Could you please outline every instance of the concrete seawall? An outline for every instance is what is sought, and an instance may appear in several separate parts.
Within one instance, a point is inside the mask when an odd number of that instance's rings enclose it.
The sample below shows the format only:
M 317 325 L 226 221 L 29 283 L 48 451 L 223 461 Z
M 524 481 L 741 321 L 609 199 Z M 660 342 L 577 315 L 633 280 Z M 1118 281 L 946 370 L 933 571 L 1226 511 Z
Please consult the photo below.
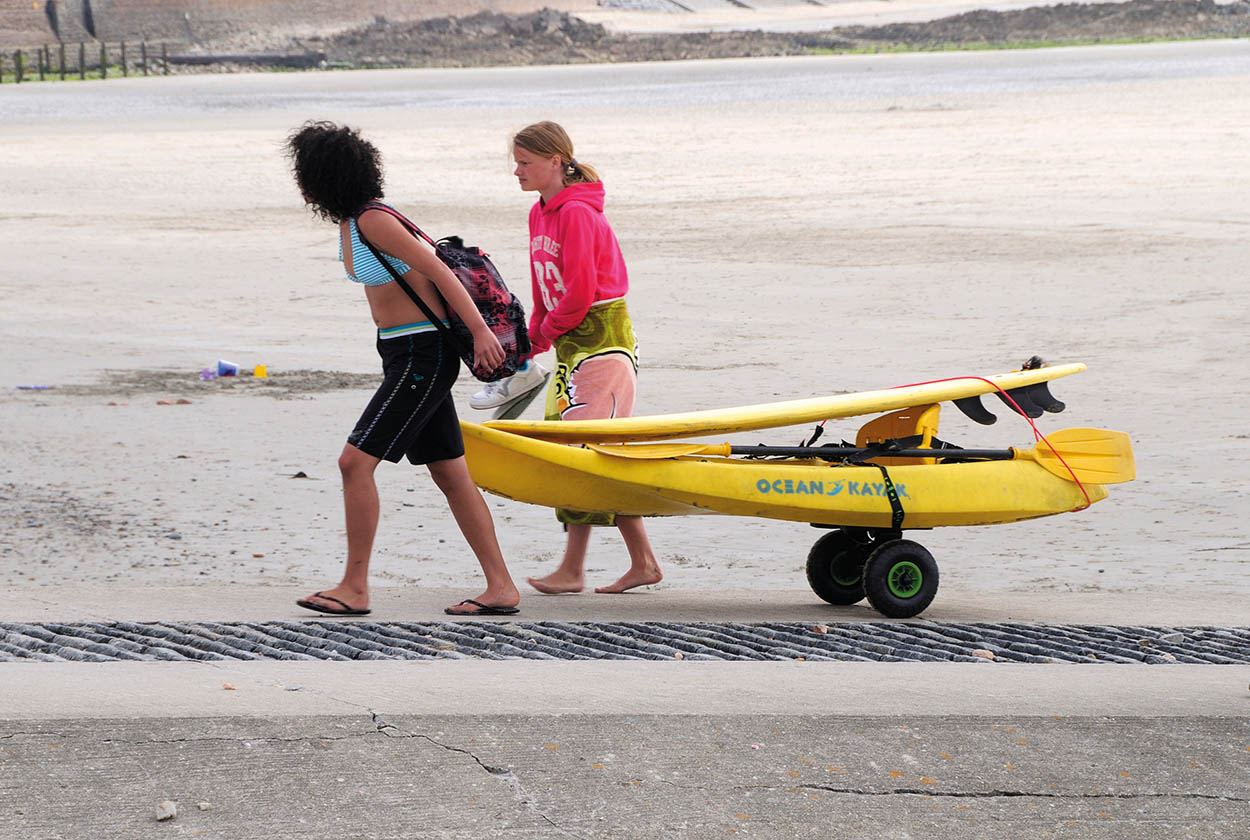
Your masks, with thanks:
M 526 13 L 546 7 L 570 12 L 597 8 L 595 0 L 358 0 L 349 4 L 334 0 L 42 0 L 36 4 L 8 3 L 0 6 L 0 49 L 27 47 L 63 40 L 69 42 L 94 39 L 110 41 L 149 39 L 208 43 L 242 33 L 277 29 L 284 34 L 327 33 L 364 24 L 379 16 L 399 21 L 454 15 L 463 16 L 486 10 L 507 13 Z

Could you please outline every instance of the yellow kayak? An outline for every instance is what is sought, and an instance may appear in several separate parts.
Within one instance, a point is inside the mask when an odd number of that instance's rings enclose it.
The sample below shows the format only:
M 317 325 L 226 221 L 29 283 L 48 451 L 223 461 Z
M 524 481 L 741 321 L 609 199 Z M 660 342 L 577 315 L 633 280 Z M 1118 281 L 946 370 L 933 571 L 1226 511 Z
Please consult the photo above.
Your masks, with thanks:
M 992 460 L 961 463 L 890 466 L 885 473 L 871 465 L 843 465 L 810 458 L 787 460 L 750 460 L 715 456 L 635 457 L 590 448 L 553 443 L 463 422 L 462 426 L 467 462 L 474 481 L 486 491 L 519 501 L 551 507 L 641 516 L 661 516 L 715 513 L 869 529 L 893 529 L 996 524 L 1035 518 L 1079 509 L 1108 496 L 1102 484 L 1080 485 L 1028 460 Z M 887 491 L 887 475 L 903 513 L 899 523 Z
M 1074 364 L 987 377 L 963 377 L 872 392 L 668 416 L 561 422 L 519 421 L 461 425 L 469 470 L 479 487 L 506 498 L 550 507 L 637 516 L 712 514 L 760 517 L 807 523 L 831 529 L 810 550 L 806 568 L 808 583 L 819 597 L 833 605 L 850 605 L 864 599 L 886 616 L 904 619 L 921 613 L 935 597 L 939 576 L 936 561 L 922 545 L 901 537 L 905 529 L 999 524 L 1081 510 L 1109 496 L 1105 485 L 1134 480 L 1135 465 L 1128 435 L 1103 429 L 1073 428 L 1048 433 L 1029 449 L 984 450 L 955 447 L 936 439 L 940 401 L 952 401 L 969 417 L 985 424 L 995 420 L 977 398 L 996 391 L 1013 410 L 1030 417 L 1064 410 L 1045 388 L 1049 380 L 1085 369 Z M 854 445 L 778 447 L 674 441 L 676 437 L 779 427 L 828 418 L 890 411 L 861 425 Z

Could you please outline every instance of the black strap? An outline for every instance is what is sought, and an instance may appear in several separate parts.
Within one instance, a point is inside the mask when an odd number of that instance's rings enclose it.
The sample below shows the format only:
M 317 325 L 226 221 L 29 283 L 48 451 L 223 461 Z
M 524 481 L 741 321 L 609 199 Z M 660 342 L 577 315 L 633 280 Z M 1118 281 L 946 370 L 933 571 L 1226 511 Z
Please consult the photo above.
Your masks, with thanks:
M 870 466 L 876 466 L 882 473 L 887 496 L 892 510 L 892 522 L 891 529 L 896 531 L 901 530 L 904 518 L 904 511 L 896 489 L 885 467 L 879 464 L 873 464 Z
M 807 440 L 801 444 L 801 446 L 808 447 L 813 446 L 816 441 L 820 438 L 823 433 L 824 424 L 823 422 L 815 427 L 812 436 Z

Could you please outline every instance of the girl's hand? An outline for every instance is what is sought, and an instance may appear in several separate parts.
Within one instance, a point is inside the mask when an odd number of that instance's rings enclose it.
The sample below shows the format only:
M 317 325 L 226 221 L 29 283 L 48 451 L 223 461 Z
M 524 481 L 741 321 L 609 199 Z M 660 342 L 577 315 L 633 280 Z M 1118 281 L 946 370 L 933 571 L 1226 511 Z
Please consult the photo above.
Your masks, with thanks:
M 494 333 L 483 322 L 482 327 L 473 331 L 474 347 L 474 367 L 483 372 L 496 370 L 505 361 L 505 352 Z

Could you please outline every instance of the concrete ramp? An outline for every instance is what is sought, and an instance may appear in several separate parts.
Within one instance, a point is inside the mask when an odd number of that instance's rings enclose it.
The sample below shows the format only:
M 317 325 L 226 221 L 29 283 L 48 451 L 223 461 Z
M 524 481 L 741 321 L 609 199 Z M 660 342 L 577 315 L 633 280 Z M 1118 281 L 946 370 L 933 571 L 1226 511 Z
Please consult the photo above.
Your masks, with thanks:
M 99 39 L 109 41 L 159 40 L 206 43 L 251 33 L 278 32 L 288 35 L 332 32 L 367 24 L 380 17 L 399 22 L 449 16 L 467 16 L 483 11 L 517 14 L 550 8 L 571 13 L 599 8 L 595 0 L 423 0 L 419 4 L 405 0 L 356 0 L 347 4 L 338 0 L 39 0 L 36 4 L 6 3 L 0 10 L 0 49 L 30 48 L 59 40 L 73 42 Z
M 14 48 L 41 45 L 55 40 L 49 20 L 45 2 L 34 4 L 24 2 L 0 4 L 0 51 L 7 53 Z

